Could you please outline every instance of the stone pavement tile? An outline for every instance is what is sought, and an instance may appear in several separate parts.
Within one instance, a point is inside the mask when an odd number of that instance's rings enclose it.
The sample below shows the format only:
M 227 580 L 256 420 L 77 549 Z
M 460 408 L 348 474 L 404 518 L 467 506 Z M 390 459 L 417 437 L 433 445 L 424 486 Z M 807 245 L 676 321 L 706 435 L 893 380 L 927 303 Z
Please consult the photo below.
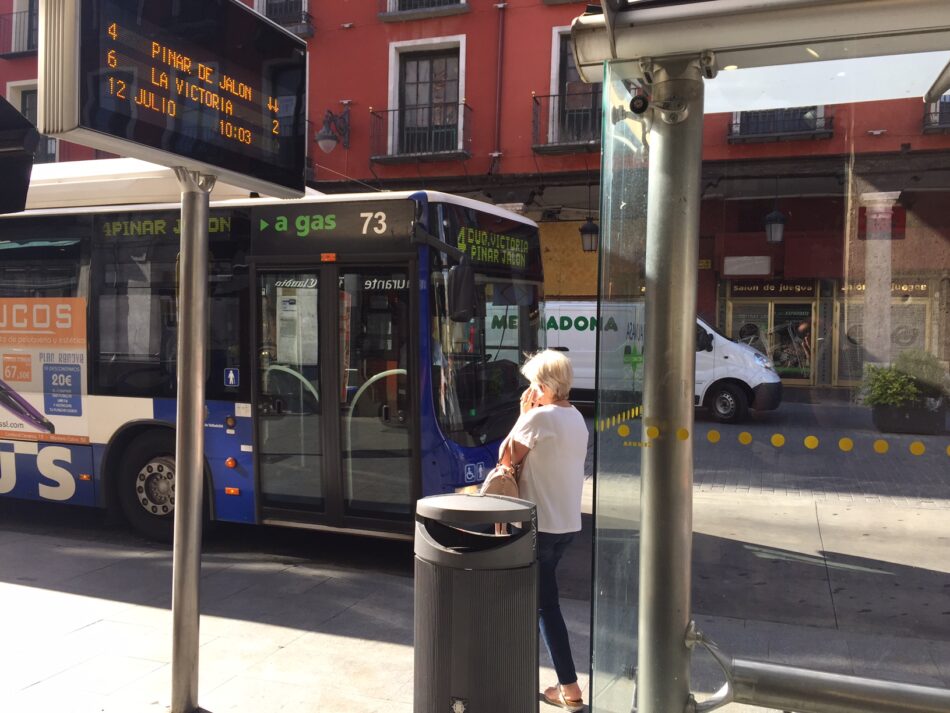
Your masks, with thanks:
M 950 688 L 950 641 L 933 641 L 928 644 L 927 648 L 936 667 L 944 686 Z
M 929 686 L 943 686 L 940 672 L 932 656 L 932 649 L 925 642 L 918 639 L 901 638 L 890 636 L 875 636 L 855 634 L 848 634 L 847 641 L 852 659 L 852 665 L 855 675 Z
M 0 654 L 0 670 L 3 674 L 0 678 L 0 694 L 20 692 L 40 684 L 45 680 L 61 673 L 93 656 L 94 654 L 49 645 L 56 639 L 40 638 L 31 640 L 20 637 L 13 639 L 4 637 L 4 641 L 17 641 L 17 646 L 4 646 Z M 7 710 L 0 705 L 0 710 Z
M 43 535 L 31 534 L 28 548 L 18 538 L 0 543 L 0 570 L 5 581 L 43 587 L 61 586 L 64 582 L 72 582 L 75 578 L 115 566 L 116 560 L 135 560 L 146 555 L 147 550 L 132 550 L 122 547 L 110 548 L 98 543 L 63 541 Z M 43 551 L 42 559 L 35 556 L 37 551 Z
M 945 511 L 914 508 L 898 508 L 892 505 L 845 505 L 820 503 L 816 507 L 824 549 L 832 553 L 950 573 L 950 519 Z
M 214 713 L 244 712 L 265 713 L 287 712 L 300 713 L 383 713 L 412 713 L 412 699 L 395 701 L 385 696 L 393 690 L 392 686 L 384 686 L 376 691 L 377 695 L 367 695 L 344 687 L 336 688 L 327 688 L 322 680 L 303 678 L 274 687 L 270 681 L 248 676 L 237 677 L 208 693 L 200 695 L 199 702 L 202 707 Z
M 413 616 L 414 596 L 411 581 L 400 578 L 393 578 L 389 580 L 382 578 L 379 582 L 379 587 L 335 617 L 318 626 L 321 632 L 341 636 L 372 639 L 410 646 L 413 641 Z M 319 596 L 319 590 L 314 590 L 313 596 Z
M 316 633 L 310 633 L 301 637 L 249 670 L 248 675 L 265 682 L 273 689 L 297 683 L 304 683 L 329 691 L 336 691 L 383 700 L 392 700 L 393 692 L 411 682 L 413 677 L 413 651 L 411 647 Z
M 109 695 L 162 667 L 164 664 L 151 660 L 135 658 L 118 654 L 102 654 L 93 657 L 45 680 L 36 687 L 60 691 L 71 691 L 77 698 L 86 697 L 86 694 Z
M 212 555 L 203 557 L 201 587 L 203 595 L 206 591 L 209 600 L 223 599 L 240 592 L 258 593 L 265 592 L 273 594 L 296 594 L 306 590 L 327 579 L 325 574 L 314 575 L 313 571 L 282 561 L 263 562 L 257 561 L 238 562 L 228 559 L 216 558 Z
M 167 663 L 171 660 L 172 642 L 172 632 L 170 621 L 168 626 L 156 626 L 103 619 L 63 636 L 56 642 L 56 646 L 87 653 L 91 655 L 98 655 L 115 652 L 139 659 L 154 661 L 160 663 Z
M 170 598 L 172 579 L 171 560 L 163 551 L 162 553 L 145 553 L 135 556 L 113 557 L 113 563 L 108 566 L 79 575 L 69 580 L 69 591 L 74 594 L 139 604 L 156 603 Z
M 768 644 L 767 661 L 780 664 L 852 675 L 853 673 L 850 649 L 844 636 L 835 630 L 821 627 L 809 627 L 754 621 L 749 621 L 746 625 L 754 635 Z
M 156 709 L 166 713 L 171 703 L 172 667 L 168 664 L 156 669 L 132 682 L 127 682 L 106 699 L 107 704 L 103 711 L 122 713 L 126 712 L 131 713 Z M 210 690 L 207 684 L 212 681 L 204 681 L 199 673 L 199 691 Z M 221 684 L 219 679 L 215 684 Z
M 240 618 L 222 617 L 202 614 L 199 624 L 200 636 L 200 641 L 202 645 L 209 643 L 219 638 L 242 637 L 251 638 L 257 641 L 262 645 L 285 646 L 302 636 L 304 632 L 292 626 L 282 626 L 245 620 Z
M 265 638 L 244 635 L 240 634 L 219 637 L 201 646 L 199 650 L 199 684 L 202 689 L 211 690 L 221 685 L 232 678 L 246 674 L 270 656 L 279 651 L 283 646 Z
M 52 688 L 43 686 L 30 688 L 13 694 L 0 690 L 0 710 L 22 713 L 88 713 L 119 713 L 119 711 L 109 711 L 106 696 L 86 694 L 78 696 L 75 691 L 59 688 Z M 132 713 L 123 709 L 122 713 Z
M 818 505 L 822 538 L 828 562 L 829 581 L 835 600 L 836 617 L 839 627 L 846 631 L 888 633 L 901 637 L 915 634 L 924 639 L 935 638 L 934 632 L 944 632 L 950 639 L 950 619 L 941 613 L 950 610 L 950 535 L 950 520 L 944 511 L 872 506 L 836 506 Z

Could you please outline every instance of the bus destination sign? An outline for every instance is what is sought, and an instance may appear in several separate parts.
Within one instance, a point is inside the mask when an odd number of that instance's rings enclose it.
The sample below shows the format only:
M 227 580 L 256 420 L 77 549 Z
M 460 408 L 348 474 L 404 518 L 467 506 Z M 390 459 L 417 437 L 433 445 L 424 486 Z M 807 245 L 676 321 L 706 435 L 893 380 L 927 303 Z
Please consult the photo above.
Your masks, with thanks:
M 229 182 L 276 195 L 300 195 L 304 189 L 306 44 L 235 0 L 151 0 L 147 3 L 130 3 L 123 0 L 79 0 L 78 32 L 74 30 L 80 65 L 66 76 L 76 77 L 76 90 L 64 92 L 61 107 L 57 102 L 55 77 L 47 76 L 42 99 L 42 130 L 79 143 L 172 166 L 181 166 L 220 176 Z M 61 3 L 44 0 L 47 38 L 53 25 L 70 22 Z M 56 54 L 69 55 L 49 41 L 41 52 L 48 65 Z M 63 70 L 69 68 L 69 57 L 61 57 Z

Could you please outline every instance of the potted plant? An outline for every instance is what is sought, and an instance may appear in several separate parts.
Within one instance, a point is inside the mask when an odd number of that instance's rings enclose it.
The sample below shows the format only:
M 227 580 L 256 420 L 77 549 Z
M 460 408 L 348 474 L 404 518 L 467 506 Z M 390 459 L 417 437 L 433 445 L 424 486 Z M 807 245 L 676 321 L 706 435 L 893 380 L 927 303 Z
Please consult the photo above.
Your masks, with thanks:
M 938 359 L 927 351 L 909 350 L 901 353 L 891 365 L 867 365 L 862 385 L 864 403 L 872 407 L 872 422 L 880 431 L 898 433 L 937 434 L 944 432 L 948 397 L 950 393 L 947 372 Z

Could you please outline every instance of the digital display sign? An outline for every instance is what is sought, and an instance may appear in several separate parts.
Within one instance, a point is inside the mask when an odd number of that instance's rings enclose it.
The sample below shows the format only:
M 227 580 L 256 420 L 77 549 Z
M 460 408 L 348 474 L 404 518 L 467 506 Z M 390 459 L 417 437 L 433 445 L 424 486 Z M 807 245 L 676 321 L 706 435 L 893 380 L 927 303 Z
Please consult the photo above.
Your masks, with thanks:
M 313 255 L 316 246 L 340 249 L 373 251 L 379 248 L 379 240 L 403 240 L 403 249 L 410 249 L 415 215 L 415 204 L 408 200 L 363 200 L 359 201 L 310 202 L 306 203 L 255 207 L 251 213 L 251 226 L 254 249 L 258 254 Z
M 171 166 L 182 166 L 221 177 L 228 182 L 275 195 L 301 195 L 305 186 L 306 106 L 306 43 L 235 0 L 151 0 L 142 3 L 125 0 L 76 0 L 72 3 L 43 0 L 40 32 L 46 44 L 41 49 L 41 131 L 78 143 Z M 51 39 L 66 36 L 61 48 Z M 58 86 L 55 71 L 57 65 L 62 71 Z M 75 76 L 76 88 L 68 86 Z

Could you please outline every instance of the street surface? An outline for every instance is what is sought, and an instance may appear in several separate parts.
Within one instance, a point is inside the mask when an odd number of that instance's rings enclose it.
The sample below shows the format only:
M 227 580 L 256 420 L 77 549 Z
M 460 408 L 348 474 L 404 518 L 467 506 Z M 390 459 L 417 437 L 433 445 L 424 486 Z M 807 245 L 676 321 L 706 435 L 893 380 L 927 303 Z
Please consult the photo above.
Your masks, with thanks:
M 693 608 L 698 626 L 729 655 L 930 685 L 950 686 L 950 442 L 950 437 L 886 436 L 873 430 L 862 411 L 838 405 L 788 404 L 779 411 L 736 426 L 719 425 L 700 412 L 695 425 Z M 292 530 L 220 525 L 206 537 L 203 554 L 200 703 L 207 711 L 411 711 L 412 694 L 412 544 Z M 170 698 L 171 553 L 86 510 L 4 500 L 0 505 L 0 606 L 5 613 L 4 646 L 0 655 L 0 710 L 95 712 L 163 711 Z M 584 527 L 560 566 L 562 599 L 583 687 L 588 688 L 593 564 L 636 573 L 640 457 L 643 441 L 639 419 L 615 421 L 599 429 L 597 479 L 587 478 Z M 636 666 L 635 602 L 622 615 L 634 625 L 600 634 L 631 669 Z M 709 656 L 698 652 L 693 661 L 693 687 L 701 697 L 720 687 L 723 678 Z M 628 713 L 633 684 L 617 686 L 619 704 L 604 699 L 599 710 Z M 593 551 L 591 510 L 596 496 L 599 509 L 599 547 Z M 554 678 L 542 649 L 542 684 Z M 873 450 L 878 440 L 889 442 L 886 454 Z M 818 438 L 817 448 L 805 446 L 807 436 Z M 723 711 L 755 710 L 732 704 Z

